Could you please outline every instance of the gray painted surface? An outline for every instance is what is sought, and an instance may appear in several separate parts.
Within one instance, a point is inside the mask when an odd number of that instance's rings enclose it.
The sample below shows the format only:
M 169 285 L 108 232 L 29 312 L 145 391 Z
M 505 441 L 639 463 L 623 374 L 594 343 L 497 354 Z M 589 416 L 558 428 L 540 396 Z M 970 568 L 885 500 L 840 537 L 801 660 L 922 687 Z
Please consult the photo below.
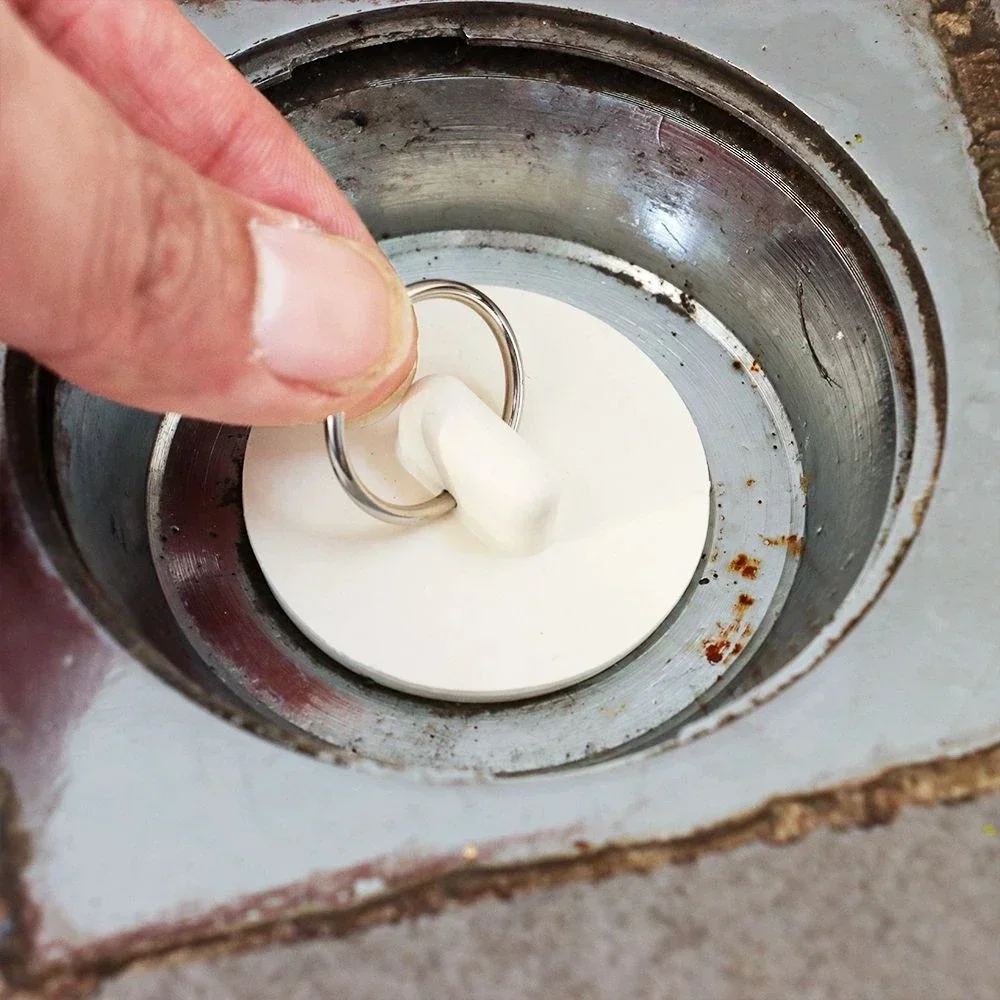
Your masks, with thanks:
M 1000 841 L 988 824 L 1000 825 L 1000 796 L 961 806 L 908 810 L 890 827 L 844 833 L 824 831 L 786 847 L 754 846 L 643 876 L 620 877 L 598 885 L 574 885 L 508 902 L 488 902 L 466 910 L 375 930 L 343 941 L 309 943 L 179 968 L 127 975 L 103 988 L 97 1000 L 389 1000 L 490 998 L 494 1000 L 785 1000 L 993 1000 L 1000 992 L 1000 956 L 996 935 L 1000 920 Z

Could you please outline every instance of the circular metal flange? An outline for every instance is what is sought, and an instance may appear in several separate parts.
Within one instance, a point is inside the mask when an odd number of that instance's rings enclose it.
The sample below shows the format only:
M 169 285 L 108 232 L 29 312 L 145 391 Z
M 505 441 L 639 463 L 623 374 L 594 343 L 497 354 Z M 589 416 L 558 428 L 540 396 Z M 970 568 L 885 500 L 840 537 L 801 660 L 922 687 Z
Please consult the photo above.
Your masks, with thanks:
M 406 286 L 412 303 L 438 298 L 460 302 L 481 317 L 495 337 L 502 358 L 505 378 L 505 394 L 502 416 L 505 423 L 517 431 L 523 405 L 524 378 L 522 358 L 518 342 L 509 321 L 493 300 L 476 288 L 460 282 L 440 278 L 415 282 Z M 328 415 L 324 423 L 326 446 L 332 468 L 341 486 L 355 505 L 378 520 L 395 525 L 409 525 L 416 521 L 437 519 L 456 507 L 455 499 L 446 490 L 421 503 L 402 505 L 379 498 L 358 478 L 348 455 L 345 438 L 346 418 L 344 412 Z
M 696 715 L 717 726 L 722 708 L 740 715 L 807 670 L 875 601 L 916 532 L 907 510 L 924 511 L 945 426 L 943 348 L 919 259 L 879 194 L 834 139 L 773 92 L 692 49 L 611 21 L 548 8 L 543 19 L 523 12 L 512 39 L 509 16 L 484 3 L 414 21 L 417 6 L 366 14 L 364 25 L 336 18 L 308 38 L 258 47 L 244 66 L 259 80 L 277 71 L 269 96 L 342 184 L 405 277 L 440 275 L 551 294 L 613 323 L 652 356 L 686 399 L 710 452 L 715 507 L 702 573 L 678 613 L 622 664 L 568 691 L 486 711 L 443 705 L 389 691 L 315 654 L 270 596 L 245 538 L 239 488 L 246 431 L 136 414 L 62 384 L 56 394 L 52 462 L 64 513 L 90 577 L 73 590 L 137 658 L 166 674 L 165 658 L 196 683 L 298 740 L 308 732 L 336 753 L 390 766 L 507 775 L 589 764 L 663 748 Z M 450 41 L 462 30 L 477 38 L 458 58 Z M 97 586 L 124 608 L 110 612 L 93 595 Z M 296 60 L 310 64 L 309 74 L 282 75 Z

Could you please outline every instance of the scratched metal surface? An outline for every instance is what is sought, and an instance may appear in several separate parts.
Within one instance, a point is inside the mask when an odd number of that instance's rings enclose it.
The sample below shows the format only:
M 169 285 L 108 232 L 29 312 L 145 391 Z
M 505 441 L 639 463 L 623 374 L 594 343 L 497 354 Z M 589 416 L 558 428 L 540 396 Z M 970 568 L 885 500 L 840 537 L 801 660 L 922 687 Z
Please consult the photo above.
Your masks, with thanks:
M 583 769 L 504 781 L 463 780 L 418 769 L 387 770 L 365 762 L 338 768 L 227 724 L 137 663 L 60 583 L 73 568 L 35 543 L 58 534 L 58 522 L 24 518 L 19 483 L 3 461 L 0 571 L 4 596 L 2 753 L 32 849 L 22 874 L 33 917 L 24 928 L 33 967 L 108 960 L 187 929 L 193 937 L 292 913 L 343 908 L 422 878 L 465 867 L 527 861 L 611 843 L 676 837 L 741 814 L 767 800 L 868 776 L 892 765 L 956 754 L 1000 739 L 1000 625 L 976 567 L 996 563 L 1000 548 L 991 502 L 1000 487 L 999 261 L 982 212 L 959 113 L 949 99 L 940 53 L 909 5 L 759 2 L 749 23 L 741 4 L 605 2 L 582 5 L 677 36 L 739 67 L 791 100 L 840 141 L 887 199 L 916 248 L 940 317 L 948 370 L 948 435 L 938 485 L 930 507 L 907 495 L 908 532 L 921 528 L 907 557 L 875 605 L 815 669 L 765 704 L 722 727 L 711 718 L 687 727 L 681 745 Z M 237 55 L 262 38 L 370 4 L 245 2 L 210 5 L 191 14 L 225 52 Z M 23 453 L 42 447 L 25 429 L 5 426 L 5 448 Z M 878 227 L 863 204 L 847 204 L 868 233 Z M 800 667 L 823 649 L 823 632 L 797 658 Z M 888 246 L 875 245 L 888 274 L 900 270 Z M 780 671 L 763 688 L 787 681 Z
M 173 613 L 204 658 L 248 700 L 261 700 L 269 711 L 335 747 L 388 764 L 507 775 L 593 760 L 631 747 L 638 738 L 676 729 L 711 692 L 733 682 L 754 652 L 781 611 L 801 561 L 784 540 L 804 534 L 805 498 L 796 439 L 764 371 L 751 372 L 752 357 L 716 324 L 713 337 L 692 318 L 671 312 L 642 288 L 594 271 L 593 266 L 625 266 L 614 259 L 565 242 L 520 235 L 463 231 L 427 234 L 390 241 L 387 248 L 406 281 L 434 273 L 481 285 L 488 281 L 557 295 L 616 324 L 657 360 L 687 403 L 700 428 L 715 486 L 714 519 L 701 564 L 678 608 L 635 653 L 594 680 L 550 696 L 504 706 L 460 706 L 407 697 L 361 680 L 312 648 L 269 598 L 246 541 L 239 505 L 216 500 L 230 492 L 235 466 L 238 470 L 246 434 L 187 421 L 165 423 L 153 453 L 154 487 L 150 493 L 152 559 Z M 833 611 L 831 576 L 818 562 L 802 570 L 803 581 L 825 579 L 827 607 Z M 648 287 L 680 299 L 682 292 L 647 274 Z
M 180 641 L 162 641 L 175 617 L 192 648 L 195 674 L 215 673 L 273 716 L 324 740 L 330 749 L 389 764 L 508 774 L 583 763 L 664 742 L 690 716 L 715 711 L 738 690 L 753 688 L 788 664 L 837 613 L 848 619 L 860 598 L 839 606 L 867 562 L 876 581 L 883 577 L 914 446 L 915 367 L 928 367 L 920 324 L 898 307 L 871 254 L 830 197 L 761 137 L 688 93 L 575 58 L 484 46 L 457 54 L 453 42 L 402 42 L 407 23 L 370 25 L 367 39 L 398 41 L 316 61 L 321 49 L 363 44 L 349 25 L 274 56 L 281 66 L 308 53 L 313 63 L 269 94 L 347 192 L 409 279 L 436 275 L 503 282 L 562 297 L 620 327 L 668 373 L 696 416 L 712 469 L 714 524 L 702 565 L 684 602 L 641 651 L 590 682 L 525 704 L 470 709 L 399 696 L 357 678 L 307 644 L 267 592 L 245 536 L 238 497 L 245 434 L 190 421 L 167 420 L 154 442 L 148 418 L 61 386 L 54 418 L 64 445 L 56 465 L 67 518 L 87 564 L 147 636 L 172 658 Z M 142 480 L 150 468 L 148 545 Z M 465 14 L 462 30 L 488 30 Z M 534 31 L 523 18 L 517 29 L 522 42 Z M 435 36 L 457 30 L 438 19 Z

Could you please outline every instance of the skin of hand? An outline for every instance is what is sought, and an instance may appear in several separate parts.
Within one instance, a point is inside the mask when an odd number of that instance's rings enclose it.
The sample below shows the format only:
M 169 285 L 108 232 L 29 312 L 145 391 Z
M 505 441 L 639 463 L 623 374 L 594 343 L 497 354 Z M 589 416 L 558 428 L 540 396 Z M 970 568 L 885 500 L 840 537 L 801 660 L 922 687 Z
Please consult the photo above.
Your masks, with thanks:
M 317 421 L 332 411 L 366 414 L 406 385 L 416 361 L 416 325 L 405 289 L 350 204 L 279 113 L 204 39 L 170 0 L 0 0 L 0 340 L 90 391 L 132 406 L 236 424 L 290 424 Z

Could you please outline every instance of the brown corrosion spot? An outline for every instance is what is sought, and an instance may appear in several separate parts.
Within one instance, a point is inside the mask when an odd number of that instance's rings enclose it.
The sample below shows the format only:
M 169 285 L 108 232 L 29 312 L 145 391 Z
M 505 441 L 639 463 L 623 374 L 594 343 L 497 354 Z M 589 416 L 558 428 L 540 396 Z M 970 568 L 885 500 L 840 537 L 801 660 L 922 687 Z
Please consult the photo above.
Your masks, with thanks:
M 733 360 L 732 365 L 733 369 L 738 371 L 742 371 L 743 367 L 742 363 L 738 360 Z
M 704 649 L 706 658 L 710 663 L 717 664 L 723 660 L 731 645 L 730 641 L 724 640 L 718 640 L 704 643 Z
M 757 481 L 753 478 L 748 478 L 746 481 L 746 486 L 749 488 L 753 487 Z
M 751 364 L 749 370 L 754 373 L 759 372 L 762 370 L 760 365 L 757 359 L 754 359 Z
M 733 609 L 734 620 L 725 625 L 717 623 L 718 634 L 702 640 L 702 646 L 704 654 L 709 663 L 716 664 L 731 660 L 743 650 L 745 644 L 733 641 L 737 637 L 745 639 L 754 631 L 750 624 L 743 624 L 742 620 L 748 609 L 755 604 L 755 598 L 748 594 L 740 593 Z
M 803 493 L 807 493 L 810 483 L 810 477 L 804 473 L 800 475 L 800 486 Z
M 729 570 L 734 573 L 750 580 L 756 579 L 761 566 L 760 560 L 750 556 L 745 553 L 739 553 L 729 564 Z
M 804 538 L 796 534 L 788 534 L 790 535 L 768 536 L 760 536 L 765 544 L 770 547 L 776 547 L 781 546 L 785 547 L 791 556 L 798 558 L 803 554 L 805 542 Z

